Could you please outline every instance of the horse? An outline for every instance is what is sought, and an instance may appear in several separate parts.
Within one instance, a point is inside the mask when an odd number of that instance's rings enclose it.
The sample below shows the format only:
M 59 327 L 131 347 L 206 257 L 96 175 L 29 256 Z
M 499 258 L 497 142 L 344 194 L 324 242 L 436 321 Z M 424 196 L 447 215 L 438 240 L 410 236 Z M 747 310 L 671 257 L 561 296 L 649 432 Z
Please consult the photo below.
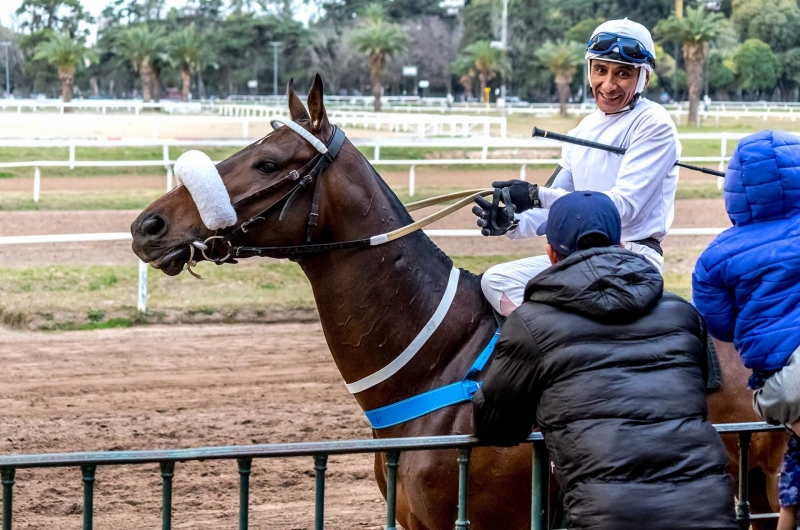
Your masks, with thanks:
M 263 248 L 257 255 L 288 257 L 299 264 L 311 284 L 325 338 L 344 381 L 359 382 L 389 366 L 422 330 L 449 291 L 453 302 L 436 329 L 411 360 L 382 381 L 354 392 L 355 399 L 366 412 L 461 380 L 498 329 L 496 319 L 480 288 L 480 277 L 465 270 L 456 275 L 455 292 L 448 290 L 454 276 L 453 262 L 421 230 L 375 246 L 339 244 L 343 242 L 363 241 L 410 225 L 413 221 L 401 202 L 359 151 L 345 138 L 336 158 L 327 162 L 314 188 L 296 184 L 308 167 L 323 158 L 308 138 L 330 145 L 337 129 L 329 122 L 323 100 L 323 82 L 318 74 L 309 93 L 306 110 L 290 81 L 287 90 L 290 119 L 314 137 L 305 138 L 289 127 L 277 127 L 273 132 L 216 165 L 234 208 L 237 228 L 226 233 L 235 245 Z M 219 264 L 237 262 L 216 230 L 207 229 L 187 187 L 180 185 L 148 206 L 131 225 L 133 250 L 140 259 L 174 277 L 195 261 L 194 246 L 203 250 L 203 257 Z M 468 487 L 471 525 L 478 529 L 521 529 L 530 527 L 531 453 L 529 445 L 506 448 L 478 448 L 473 451 Z M 454 451 L 419 451 L 402 454 L 398 471 L 396 520 L 407 530 L 446 530 L 456 521 L 458 473 Z M 733 349 L 719 345 L 724 387 L 708 399 L 712 422 L 756 421 L 746 387 L 747 374 Z M 375 438 L 429 436 L 473 433 L 471 402 L 446 407 L 407 422 L 372 431 Z M 755 487 L 750 496 L 754 511 L 768 511 L 776 496 L 775 480 L 781 461 L 781 440 L 773 434 L 753 435 L 751 464 Z M 374 470 L 378 486 L 386 498 L 387 470 L 385 455 L 376 454 Z M 726 440 L 733 467 L 737 464 L 736 440 Z M 317 248 L 303 253 L 303 246 Z

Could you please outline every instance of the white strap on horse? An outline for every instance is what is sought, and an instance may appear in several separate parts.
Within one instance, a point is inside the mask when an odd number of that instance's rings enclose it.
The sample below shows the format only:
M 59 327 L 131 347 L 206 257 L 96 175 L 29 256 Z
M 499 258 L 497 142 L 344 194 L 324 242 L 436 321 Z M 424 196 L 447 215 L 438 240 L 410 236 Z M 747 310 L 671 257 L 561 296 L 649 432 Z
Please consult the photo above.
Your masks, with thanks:
M 321 154 L 327 154 L 328 150 L 325 144 L 320 140 L 314 136 L 306 129 L 295 122 L 288 118 L 277 116 L 279 117 L 274 117 L 272 121 L 273 127 L 275 122 L 280 123 L 288 127 L 301 136 L 307 141 Z
M 443 296 L 436 310 L 430 319 L 420 332 L 404 351 L 396 358 L 382 369 L 360 380 L 345 385 L 349 392 L 355 394 L 368 389 L 388 379 L 395 374 L 409 362 L 419 351 L 440 325 L 447 313 L 454 299 L 461 271 L 453 266 L 450 273 L 448 283 Z

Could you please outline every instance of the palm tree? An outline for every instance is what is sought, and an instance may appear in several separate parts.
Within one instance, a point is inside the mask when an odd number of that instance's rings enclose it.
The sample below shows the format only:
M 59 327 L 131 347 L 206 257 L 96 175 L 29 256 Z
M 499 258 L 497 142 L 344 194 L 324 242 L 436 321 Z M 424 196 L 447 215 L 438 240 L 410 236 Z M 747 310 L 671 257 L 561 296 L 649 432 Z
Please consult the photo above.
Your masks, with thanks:
M 710 44 L 714 41 L 721 32 L 723 16 L 718 13 L 706 13 L 702 7 L 696 8 L 688 7 L 684 18 L 680 19 L 673 15 L 657 24 L 655 32 L 658 37 L 665 40 L 682 43 L 684 60 L 686 66 L 690 105 L 689 114 L 689 122 L 694 123 L 697 119 L 698 108 L 702 84 L 704 61 Z
M 570 85 L 578 68 L 584 61 L 585 46 L 577 42 L 558 41 L 554 43 L 548 40 L 535 53 L 536 58 L 543 64 L 554 77 L 559 100 L 561 116 L 568 117 L 567 102 L 570 95 Z
M 179 67 L 182 81 L 182 90 L 181 92 L 183 101 L 188 101 L 189 97 L 191 77 L 192 73 L 202 66 L 203 60 L 208 53 L 203 41 L 193 27 L 186 27 L 172 35 L 170 41 L 171 53 L 175 63 Z
M 155 78 L 153 68 L 154 61 L 163 60 L 167 55 L 167 41 L 160 29 L 151 30 L 147 25 L 143 24 L 124 29 L 116 36 L 116 53 L 131 62 L 133 67 L 140 75 L 142 90 L 143 101 L 148 103 L 151 99 L 151 91 L 154 87 Z
M 71 101 L 74 78 L 76 67 L 86 59 L 93 60 L 93 54 L 86 48 L 81 40 L 73 39 L 68 33 L 52 32 L 46 41 L 39 44 L 35 50 L 35 59 L 44 59 L 57 68 L 59 79 L 61 84 L 62 100 L 66 103 Z
M 364 11 L 365 22 L 360 27 L 352 32 L 352 41 L 357 51 L 368 56 L 370 68 L 371 87 L 374 98 L 374 110 L 379 113 L 381 109 L 381 97 L 383 90 L 382 80 L 386 64 L 387 57 L 405 51 L 407 36 L 399 25 L 386 21 L 385 12 L 382 6 L 378 4 L 369 4 Z
M 477 74 L 474 67 L 474 61 L 469 57 L 461 54 L 451 65 L 451 72 L 459 77 L 459 81 L 464 89 L 465 95 L 465 99 L 468 101 L 473 98 L 473 85 Z
M 466 47 L 462 52 L 462 57 L 466 57 L 465 62 L 471 63 L 479 81 L 479 97 L 482 97 L 488 84 L 495 76 L 498 73 L 505 70 L 505 65 L 501 49 L 492 47 L 490 41 L 486 40 L 481 40 L 473 43 Z M 459 58 L 456 62 L 464 59 Z

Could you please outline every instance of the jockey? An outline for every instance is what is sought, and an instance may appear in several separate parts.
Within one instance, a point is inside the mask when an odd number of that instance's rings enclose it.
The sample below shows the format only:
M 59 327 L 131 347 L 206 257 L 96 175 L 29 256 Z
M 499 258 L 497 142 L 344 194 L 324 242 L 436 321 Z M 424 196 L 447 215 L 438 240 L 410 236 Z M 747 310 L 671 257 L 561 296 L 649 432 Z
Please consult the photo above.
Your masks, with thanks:
M 516 212 L 512 220 L 503 210 L 496 211 L 498 230 L 488 222 L 491 204 L 479 196 L 473 209 L 484 236 L 507 235 L 511 240 L 541 235 L 537 230 L 547 217 L 548 210 L 555 200 L 573 191 L 589 190 L 602 192 L 609 196 L 619 211 L 622 223 L 622 240 L 624 247 L 643 256 L 661 272 L 663 265 L 663 253 L 660 243 L 670 228 L 674 215 L 674 201 L 678 178 L 678 167 L 673 164 L 680 158 L 681 147 L 674 124 L 662 106 L 641 97 L 655 65 L 655 47 L 649 31 L 641 24 L 626 19 L 608 21 L 597 27 L 587 45 L 586 58 L 591 89 L 599 109 L 585 118 L 568 134 L 584 139 L 624 148 L 626 152 L 623 156 L 605 151 L 571 144 L 564 145 L 552 186 L 547 188 L 519 180 L 493 182 L 495 188 L 507 188 Z M 550 266 L 550 260 L 545 254 L 494 266 L 483 273 L 482 288 L 485 296 L 499 313 L 506 316 L 521 304 L 528 281 Z

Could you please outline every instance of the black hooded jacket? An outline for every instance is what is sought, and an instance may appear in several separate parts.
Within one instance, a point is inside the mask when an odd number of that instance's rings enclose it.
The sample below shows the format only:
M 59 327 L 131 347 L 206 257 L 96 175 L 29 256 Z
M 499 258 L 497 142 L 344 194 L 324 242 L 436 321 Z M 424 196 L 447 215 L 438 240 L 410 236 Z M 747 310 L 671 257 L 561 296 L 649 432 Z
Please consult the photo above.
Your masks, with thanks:
M 663 278 L 643 257 L 619 248 L 595 248 L 573 254 L 528 282 L 524 303 L 510 315 L 502 329 L 495 358 L 474 401 L 474 424 L 477 437 L 499 446 L 520 443 L 537 425 L 543 433 L 560 483 L 565 492 L 565 506 L 572 529 L 628 530 L 735 529 L 732 479 L 727 472 L 728 458 L 722 441 L 707 418 L 705 391 L 705 326 L 700 316 L 690 304 L 675 295 L 663 294 Z

